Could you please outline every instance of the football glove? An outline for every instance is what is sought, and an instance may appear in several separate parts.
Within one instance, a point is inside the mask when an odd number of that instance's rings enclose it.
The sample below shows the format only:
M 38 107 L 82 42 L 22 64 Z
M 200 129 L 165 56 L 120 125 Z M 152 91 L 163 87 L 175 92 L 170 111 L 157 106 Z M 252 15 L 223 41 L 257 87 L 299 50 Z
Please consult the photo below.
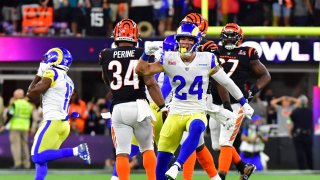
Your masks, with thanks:
M 151 56 L 149 55 L 153 55 L 156 51 L 160 49 L 160 46 L 156 44 L 150 44 L 149 46 L 145 47 L 145 51 L 144 49 L 145 54 Z
M 236 122 L 237 116 L 238 115 L 226 109 L 222 108 L 218 107 L 220 108 L 218 108 L 214 110 L 207 109 L 206 111 L 212 118 L 220 123 L 228 129 L 229 129 L 234 126 Z
M 41 62 L 40 64 L 36 75 L 42 77 L 46 70 L 51 67 L 51 65 L 46 63 Z
M 242 107 L 244 114 L 248 119 L 252 119 L 251 118 L 254 112 L 254 109 L 247 103 L 245 103 Z

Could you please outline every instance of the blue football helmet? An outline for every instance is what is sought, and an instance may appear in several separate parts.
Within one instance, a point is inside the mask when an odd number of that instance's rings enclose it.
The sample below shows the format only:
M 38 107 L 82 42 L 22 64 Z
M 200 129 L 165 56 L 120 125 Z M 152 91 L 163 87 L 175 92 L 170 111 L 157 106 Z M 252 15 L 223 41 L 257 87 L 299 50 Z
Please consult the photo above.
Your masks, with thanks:
M 66 49 L 62 47 L 56 47 L 48 50 L 44 55 L 44 57 L 43 62 L 52 66 L 57 67 L 66 71 L 68 71 L 70 66 L 71 66 L 72 60 L 72 56 L 70 52 Z
M 170 35 L 166 37 L 163 42 L 163 51 L 175 51 L 176 47 L 176 44 L 175 35 Z
M 175 38 L 176 42 L 178 45 L 178 50 L 183 56 L 187 57 L 191 56 L 192 53 L 196 52 L 201 40 L 201 33 L 198 27 L 195 25 L 191 23 L 183 23 L 177 30 L 177 32 Z M 188 52 L 186 48 L 182 48 L 179 42 L 179 39 L 182 37 L 189 37 L 193 39 L 194 39 L 195 42 L 190 50 Z

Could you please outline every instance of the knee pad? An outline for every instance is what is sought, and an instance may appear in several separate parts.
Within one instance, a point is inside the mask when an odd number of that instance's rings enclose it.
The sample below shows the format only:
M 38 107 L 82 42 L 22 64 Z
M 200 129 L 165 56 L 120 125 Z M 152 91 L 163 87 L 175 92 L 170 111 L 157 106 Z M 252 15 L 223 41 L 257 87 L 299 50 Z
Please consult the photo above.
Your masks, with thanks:
M 199 119 L 195 119 L 197 120 L 192 121 L 189 128 L 189 132 L 194 131 L 196 133 L 202 133 L 205 129 L 205 125 L 203 121 Z

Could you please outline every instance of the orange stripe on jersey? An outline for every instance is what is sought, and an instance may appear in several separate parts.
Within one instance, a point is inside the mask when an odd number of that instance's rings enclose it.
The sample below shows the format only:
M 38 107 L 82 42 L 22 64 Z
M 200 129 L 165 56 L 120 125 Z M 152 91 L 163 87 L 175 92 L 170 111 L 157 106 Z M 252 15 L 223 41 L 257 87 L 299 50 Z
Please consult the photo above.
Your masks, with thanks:
M 206 45 L 210 44 L 210 41 L 205 42 L 202 46 L 201 51 L 204 52 L 205 48 Z
M 115 132 L 113 126 L 111 129 L 111 133 L 113 142 L 115 149 L 117 146 L 116 141 L 116 137 Z
M 217 49 L 218 48 L 217 45 L 214 44 L 210 44 L 207 48 L 212 49 Z
M 238 114 L 241 114 L 240 116 L 237 118 L 235 128 L 229 140 L 230 141 L 234 140 L 237 135 L 238 132 L 241 125 L 241 123 L 244 117 L 244 114 L 242 114 L 241 113 L 243 112 L 242 109 L 241 109 Z
M 254 48 L 250 47 L 248 52 L 248 56 L 251 57 L 251 52 L 253 49 Z

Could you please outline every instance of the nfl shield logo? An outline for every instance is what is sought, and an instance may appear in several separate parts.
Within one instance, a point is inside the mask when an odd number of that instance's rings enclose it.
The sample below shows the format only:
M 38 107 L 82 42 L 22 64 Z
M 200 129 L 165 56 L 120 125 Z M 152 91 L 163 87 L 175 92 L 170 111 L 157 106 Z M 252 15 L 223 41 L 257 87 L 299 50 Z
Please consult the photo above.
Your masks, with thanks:
M 185 70 L 188 71 L 189 71 L 189 67 L 185 67 Z

